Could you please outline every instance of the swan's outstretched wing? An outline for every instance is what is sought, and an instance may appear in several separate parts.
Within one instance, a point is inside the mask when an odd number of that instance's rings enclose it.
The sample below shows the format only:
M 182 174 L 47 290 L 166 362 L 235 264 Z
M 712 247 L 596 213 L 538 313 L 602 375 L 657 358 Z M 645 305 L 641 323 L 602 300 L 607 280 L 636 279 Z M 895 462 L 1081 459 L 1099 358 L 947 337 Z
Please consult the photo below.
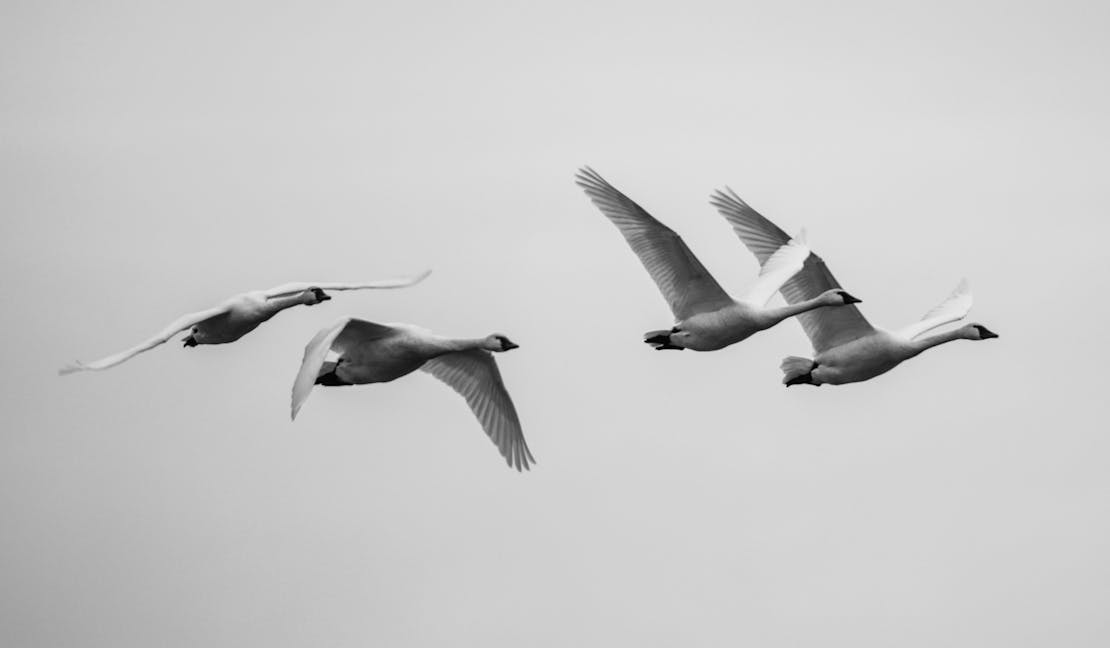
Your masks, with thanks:
M 300 409 L 311 392 L 327 355 L 333 348 L 339 352 L 355 343 L 388 336 L 397 332 L 394 328 L 350 317 L 344 317 L 331 326 L 319 331 L 306 346 L 302 363 L 294 382 L 291 401 L 291 417 L 294 421 Z
M 519 419 L 512 401 L 505 387 L 492 354 L 479 348 L 466 351 L 450 353 L 427 361 L 421 368 L 445 383 L 464 397 L 485 431 L 498 448 L 510 467 L 527 470 L 535 461 L 526 444 Z
M 59 369 L 59 375 L 65 375 L 79 371 L 96 370 L 103 370 L 122 363 L 134 356 L 164 343 L 178 333 L 191 328 L 201 322 L 215 316 L 220 315 L 228 311 L 230 305 L 226 303 L 218 307 L 185 315 L 176 320 L 155 336 L 134 347 L 113 355 L 88 363 L 76 361 Z
M 811 251 L 805 241 L 804 230 L 792 239 L 779 228 L 749 206 L 728 188 L 728 194 L 718 190 L 711 198 L 710 202 L 728 222 L 744 244 L 756 257 L 761 266 L 759 278 L 746 297 L 747 301 L 763 306 L 778 292 L 787 281 L 803 268 L 804 263 Z
M 710 202 L 732 226 L 735 233 L 762 264 L 791 240 L 786 233 L 749 206 L 730 189 L 718 190 L 712 196 Z M 874 329 L 854 304 L 836 307 L 820 308 L 797 315 L 816 352 L 820 352 L 872 333 Z M 841 288 L 821 258 L 811 251 L 801 270 L 783 284 L 780 291 L 788 303 L 794 304 L 811 299 L 828 290 Z
M 352 318 L 347 317 L 341 319 L 331 326 L 320 330 L 305 347 L 304 356 L 292 389 L 291 408 L 291 419 L 295 420 L 299 410 L 313 389 L 321 367 L 335 339 Z
M 898 331 L 897 334 L 908 339 L 913 339 L 935 328 L 964 318 L 971 309 L 973 302 L 972 294 L 967 279 L 962 279 L 955 290 L 946 299 L 923 316 L 921 320 Z
M 783 285 L 803 268 L 805 261 L 811 252 L 805 241 L 804 230 L 797 236 L 781 247 L 762 264 L 756 283 L 750 288 L 744 299 L 749 302 L 761 306 L 765 306 L 775 294 L 781 289 Z
M 716 310 L 733 303 L 730 298 L 675 232 L 658 221 L 630 199 L 612 186 L 588 166 L 578 171 L 576 182 L 594 203 L 618 228 L 651 276 L 668 303 L 676 319 L 682 319 L 699 312 Z
M 275 298 L 300 293 L 313 288 L 317 288 L 327 291 L 339 291 L 373 289 L 393 289 L 411 286 L 422 281 L 431 274 L 431 270 L 427 270 L 417 275 L 409 277 L 393 278 L 360 283 L 326 282 L 313 283 L 307 282 L 297 282 L 285 284 L 264 291 L 267 298 Z
M 820 308 L 803 313 L 797 316 L 814 348 L 818 353 L 873 333 L 875 330 L 854 304 L 842 306 Z M 824 261 L 815 253 L 811 253 L 806 260 L 802 270 L 785 283 L 780 292 L 788 303 L 795 304 L 812 299 L 829 290 L 842 287 L 828 269 Z
M 717 190 L 710 196 L 710 202 L 726 220 L 743 243 L 756 257 L 761 266 L 765 264 L 781 248 L 792 240 L 784 231 L 748 205 L 730 188 L 726 187 L 725 190 Z

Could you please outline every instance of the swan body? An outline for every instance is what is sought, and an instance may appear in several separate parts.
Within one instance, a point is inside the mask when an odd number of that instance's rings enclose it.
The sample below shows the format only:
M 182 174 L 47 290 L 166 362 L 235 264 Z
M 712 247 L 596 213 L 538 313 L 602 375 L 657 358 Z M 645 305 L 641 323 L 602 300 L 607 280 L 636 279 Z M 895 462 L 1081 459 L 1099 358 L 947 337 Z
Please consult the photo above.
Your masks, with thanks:
M 721 349 L 741 341 L 760 331 L 765 330 L 793 315 L 824 306 L 836 307 L 855 302 L 849 294 L 847 298 L 838 291 L 830 291 L 794 308 L 764 308 L 746 301 L 736 301 L 714 311 L 693 314 L 689 317 L 678 320 L 670 331 L 649 332 L 646 336 L 649 343 L 655 335 L 666 334 L 668 344 L 696 351 L 711 351 Z
M 725 292 L 675 232 L 660 222 L 588 167 L 583 167 L 576 176 L 576 182 L 594 203 L 618 228 L 655 282 L 670 306 L 675 319 L 672 329 L 646 332 L 643 340 L 658 350 L 667 349 L 705 351 L 718 350 L 741 341 L 790 317 L 819 308 L 846 306 L 860 301 L 838 287 L 801 302 L 771 309 L 766 305 L 784 283 L 801 270 L 811 252 L 802 235 L 782 240 L 766 255 L 759 259 L 761 266 L 759 278 L 744 297 L 735 300 Z M 723 214 L 735 230 L 759 230 L 767 225 L 781 231 L 753 211 Z
M 433 334 L 426 329 L 406 324 L 381 324 L 348 317 L 321 331 L 309 342 L 292 390 L 291 416 L 294 420 L 315 385 L 340 386 L 389 382 L 420 369 L 433 375 L 463 396 L 482 426 L 510 467 L 527 470 L 535 461 L 526 444 L 517 412 L 504 384 L 492 353 L 505 352 L 519 347 L 503 335 L 495 334 L 475 339 L 449 338 Z
M 189 336 L 185 338 L 186 346 L 194 346 L 204 344 L 222 344 L 236 341 L 282 311 L 296 305 L 314 305 L 332 298 L 323 293 L 317 294 L 309 291 L 288 297 L 269 299 L 264 291 L 255 291 L 236 296 L 224 302 L 221 312 L 198 322 L 191 327 Z
M 814 361 L 816 368 L 812 370 L 814 384 L 840 384 L 867 380 L 886 372 L 920 352 L 905 340 L 886 331 L 877 330 L 872 334 L 833 348 L 817 355 Z
M 190 331 L 183 341 L 186 347 L 234 342 L 284 310 L 299 305 L 311 306 L 332 299 L 325 290 L 338 291 L 373 289 L 390 289 L 410 286 L 420 282 L 431 273 L 427 271 L 414 277 L 381 280 L 362 283 L 341 283 L 333 282 L 285 284 L 265 291 L 252 291 L 231 297 L 216 307 L 182 316 L 151 338 L 122 352 L 91 362 L 73 362 L 61 368 L 58 374 L 65 375 L 80 371 L 98 371 L 113 367 L 139 354 L 162 344 L 178 333 Z
M 783 360 L 784 384 L 789 387 L 796 384 L 833 385 L 865 381 L 887 372 L 928 349 L 955 340 L 983 340 L 999 337 L 983 325 L 971 323 L 940 334 L 922 337 L 924 333 L 948 323 L 962 319 L 970 310 L 972 299 L 968 283 L 964 279 L 944 303 L 931 311 L 919 322 L 899 331 L 889 331 L 873 327 L 858 325 L 849 330 L 851 338 L 831 346 L 818 345 L 824 337 L 811 335 L 817 353 L 813 359 L 789 357 Z
M 813 359 L 814 367 L 810 373 L 813 385 L 830 384 L 841 384 L 865 381 L 887 372 L 906 360 L 914 357 L 932 346 L 957 339 L 978 340 L 989 339 L 997 336 L 980 325 L 969 324 L 947 333 L 916 340 L 878 328 L 871 334 L 820 353 Z

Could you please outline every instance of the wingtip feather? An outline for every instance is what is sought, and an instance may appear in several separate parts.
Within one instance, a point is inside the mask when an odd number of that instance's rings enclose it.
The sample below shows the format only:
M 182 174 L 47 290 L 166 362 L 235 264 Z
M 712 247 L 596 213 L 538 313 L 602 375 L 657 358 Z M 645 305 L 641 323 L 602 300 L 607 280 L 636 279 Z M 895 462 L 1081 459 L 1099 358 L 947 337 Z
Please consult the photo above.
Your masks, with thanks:
M 737 202 L 743 205 L 743 201 L 738 198 L 731 188 L 726 185 L 724 188 L 716 188 L 710 196 L 710 204 L 716 207 L 726 207 L 733 206 Z
M 308 388 L 307 392 L 303 393 L 299 393 L 303 391 L 303 387 L 295 382 L 291 400 L 291 421 L 295 421 L 298 414 L 312 391 L 314 384 Z
M 598 172 L 588 165 L 580 168 L 577 172 L 575 178 L 576 184 L 585 190 L 593 197 L 597 193 L 606 193 L 610 190 L 615 190 Z
M 730 186 L 726 185 L 723 191 L 719 190 L 718 191 L 724 198 L 728 202 L 734 203 L 742 207 L 749 207 L 748 205 Z
M 58 375 L 63 376 L 82 371 L 87 369 L 80 361 L 75 361 L 65 365 L 58 369 Z

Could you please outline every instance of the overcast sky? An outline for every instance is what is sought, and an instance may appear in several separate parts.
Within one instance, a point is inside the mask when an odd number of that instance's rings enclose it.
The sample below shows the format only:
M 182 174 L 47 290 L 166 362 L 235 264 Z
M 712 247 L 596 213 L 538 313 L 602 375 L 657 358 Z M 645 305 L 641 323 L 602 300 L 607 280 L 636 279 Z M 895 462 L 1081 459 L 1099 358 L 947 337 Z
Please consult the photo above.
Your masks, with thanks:
M 1105 646 L 1110 644 L 1110 439 L 1107 433 L 1107 206 L 1110 202 L 1110 9 L 1105 2 L 755 3 L 532 3 L 6 2 L 0 9 L 0 259 L 3 279 L 0 463 L 0 645 L 25 647 L 218 646 Z M 640 334 L 672 323 L 666 304 L 619 234 L 572 182 L 586 163 L 678 232 L 728 291 L 742 295 L 758 266 L 706 200 L 725 183 L 788 232 L 801 227 L 873 324 L 894 329 L 916 320 L 968 276 L 977 299 L 971 317 L 1001 334 L 1000 340 L 946 344 L 866 384 L 784 390 L 778 361 L 811 349 L 794 321 L 717 353 L 652 353 Z M 288 394 L 308 338 L 344 314 L 471 337 L 504 331 L 522 348 L 497 357 L 539 464 L 527 475 L 508 470 L 459 396 L 423 373 L 386 385 L 317 390 L 293 425 Z M 104 373 L 57 377 L 64 361 L 97 358 L 138 343 L 176 317 L 241 292 L 291 281 L 362 280 L 429 268 L 436 273 L 412 290 L 342 294 L 324 305 L 285 312 L 235 344 L 184 349 L 175 341 Z

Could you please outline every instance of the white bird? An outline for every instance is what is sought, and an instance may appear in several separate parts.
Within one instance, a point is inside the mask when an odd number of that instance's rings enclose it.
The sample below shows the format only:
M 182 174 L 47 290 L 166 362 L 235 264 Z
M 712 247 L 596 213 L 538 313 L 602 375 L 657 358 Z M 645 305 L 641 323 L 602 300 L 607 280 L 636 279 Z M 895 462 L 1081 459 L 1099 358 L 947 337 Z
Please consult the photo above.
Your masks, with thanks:
M 772 253 L 760 258 L 761 267 L 758 279 L 745 296 L 738 300 L 731 298 L 712 277 L 679 236 L 606 181 L 590 167 L 578 170 L 576 182 L 600 210 L 616 225 L 651 276 L 669 304 L 675 319 L 675 325 L 669 330 L 649 331 L 643 340 L 658 350 L 670 349 L 704 351 L 717 350 L 738 342 L 789 317 L 827 306 L 838 307 L 860 302 L 838 287 L 801 302 L 778 307 L 767 307 L 768 303 L 781 286 L 801 269 L 810 251 L 804 240 L 804 231 L 793 239 L 786 237 L 773 248 Z M 782 232 L 765 220 L 753 221 L 744 213 L 724 214 L 735 230 L 758 231 L 766 225 Z
M 334 386 L 388 382 L 420 369 L 429 373 L 461 394 L 510 467 L 527 470 L 535 461 L 526 444 L 516 410 L 503 382 L 492 352 L 505 352 L 519 347 L 502 334 L 493 334 L 479 339 L 461 339 L 438 336 L 425 329 L 405 324 L 381 324 L 348 317 L 319 332 L 306 346 L 303 360 L 292 390 L 291 416 L 294 420 L 315 385 Z
M 970 324 L 944 333 L 922 338 L 923 334 L 940 326 L 963 319 L 972 307 L 972 296 L 968 282 L 963 279 L 951 295 L 917 322 L 893 333 L 873 327 L 855 306 L 804 313 L 798 317 L 817 354 L 813 359 L 790 356 L 782 361 L 783 381 L 787 386 L 799 384 L 840 384 L 864 381 L 884 373 L 929 348 L 957 339 L 982 340 L 999 337 L 981 324 Z M 735 229 L 742 241 L 761 260 L 770 256 L 789 237 L 734 195 L 718 191 L 711 202 L 724 214 L 744 214 L 752 222 L 763 221 L 759 230 Z M 799 272 L 782 287 L 781 292 L 788 303 L 801 303 L 815 295 L 840 286 L 819 255 L 812 254 Z
M 65 375 L 80 371 L 103 370 L 117 365 L 141 353 L 164 343 L 180 332 L 189 330 L 190 334 L 183 339 L 185 348 L 205 344 L 220 344 L 234 342 L 283 310 L 301 304 L 310 306 L 332 299 L 325 291 L 341 291 L 371 289 L 391 289 L 411 286 L 423 280 L 430 274 L 429 270 L 415 276 L 359 283 L 322 282 L 318 283 L 289 283 L 268 290 L 248 292 L 231 297 L 216 307 L 182 316 L 151 338 L 125 351 L 91 362 L 76 361 L 61 368 L 58 374 Z

